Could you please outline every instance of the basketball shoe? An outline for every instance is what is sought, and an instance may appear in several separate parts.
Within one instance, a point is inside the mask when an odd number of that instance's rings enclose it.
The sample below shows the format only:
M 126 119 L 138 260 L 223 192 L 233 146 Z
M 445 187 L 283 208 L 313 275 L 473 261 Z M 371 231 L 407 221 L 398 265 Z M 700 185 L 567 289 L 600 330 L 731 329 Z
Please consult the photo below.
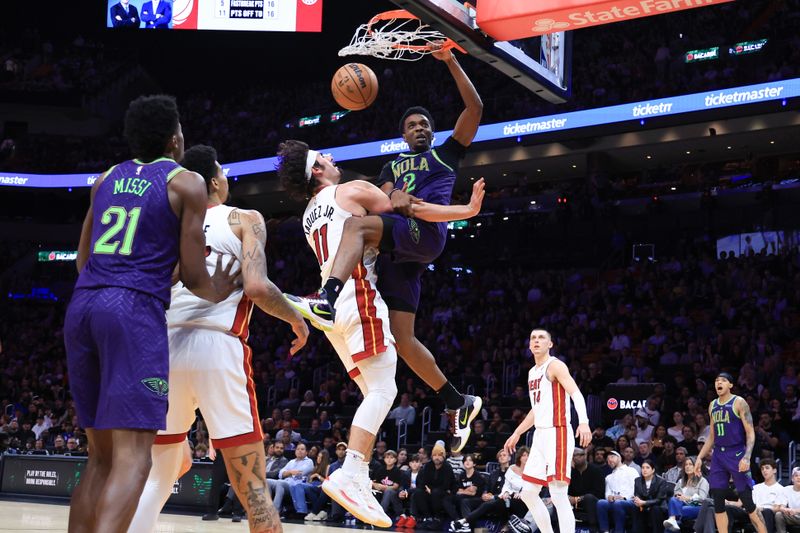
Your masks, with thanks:
M 377 500 L 372 496 L 371 492 L 366 490 L 363 481 L 349 476 L 340 469 L 331 474 L 322 484 L 322 490 L 333 500 L 343 507 L 359 520 L 366 523 L 380 527 L 391 527 L 391 521 L 377 504 Z M 365 500 L 365 491 L 373 501 Z
M 317 328 L 323 331 L 332 331 L 334 326 L 335 314 L 335 308 L 329 302 L 325 289 L 323 288 L 312 294 L 301 297 L 284 293 L 286 300 Z
M 464 448 L 471 434 L 471 425 L 473 421 L 480 413 L 482 406 L 482 399 L 478 396 L 464 395 L 464 405 L 455 412 L 454 423 L 454 435 L 451 444 L 451 452 L 459 452 Z

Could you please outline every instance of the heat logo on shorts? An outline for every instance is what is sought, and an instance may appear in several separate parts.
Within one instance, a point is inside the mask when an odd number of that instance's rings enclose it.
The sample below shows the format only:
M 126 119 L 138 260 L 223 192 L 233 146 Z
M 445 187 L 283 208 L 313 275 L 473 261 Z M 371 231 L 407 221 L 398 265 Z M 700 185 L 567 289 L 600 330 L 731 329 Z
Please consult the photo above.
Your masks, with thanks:
M 159 396 L 166 396 L 168 393 L 168 382 L 160 378 L 146 378 L 141 380 L 142 384 L 151 391 Z

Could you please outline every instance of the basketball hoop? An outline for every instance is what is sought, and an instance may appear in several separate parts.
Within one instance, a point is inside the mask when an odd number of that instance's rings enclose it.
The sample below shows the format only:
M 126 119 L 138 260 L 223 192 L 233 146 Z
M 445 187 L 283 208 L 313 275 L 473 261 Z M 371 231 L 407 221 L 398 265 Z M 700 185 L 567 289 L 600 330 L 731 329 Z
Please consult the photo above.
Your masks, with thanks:
M 377 14 L 366 24 L 362 24 L 356 31 L 349 45 L 339 50 L 339 56 L 358 55 L 367 55 L 384 59 L 415 61 L 439 49 L 457 49 L 463 53 L 467 53 L 460 46 L 440 32 L 432 28 L 406 10 L 394 10 Z

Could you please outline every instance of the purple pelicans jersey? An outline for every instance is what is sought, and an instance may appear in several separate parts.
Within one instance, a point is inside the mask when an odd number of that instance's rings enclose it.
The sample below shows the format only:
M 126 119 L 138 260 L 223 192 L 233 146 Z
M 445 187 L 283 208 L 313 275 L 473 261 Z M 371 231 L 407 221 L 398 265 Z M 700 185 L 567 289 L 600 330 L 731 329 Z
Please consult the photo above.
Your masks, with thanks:
M 735 411 L 735 402 L 738 397 L 734 395 L 726 402 L 722 403 L 716 398 L 711 405 L 711 428 L 714 438 L 714 448 L 708 477 L 710 488 L 715 489 L 727 489 L 732 478 L 738 492 L 753 487 L 753 481 L 749 470 L 745 472 L 739 472 L 739 464 L 746 451 L 746 434 L 743 421 Z
M 184 169 L 171 159 L 162 158 L 146 164 L 134 159 L 112 167 L 94 194 L 92 232 L 89 258 L 79 277 L 76 288 L 124 287 L 146 293 L 161 299 L 167 307 L 170 300 L 171 275 L 178 259 L 180 223 L 169 202 L 167 191 L 168 181 Z
M 420 299 L 422 274 L 428 265 L 438 258 L 444 248 L 447 234 L 447 224 L 427 222 L 405 217 L 399 214 L 389 213 L 380 216 L 384 222 L 384 234 L 391 232 L 391 249 L 382 248 L 378 260 L 378 288 L 390 309 L 415 313 Z M 401 153 L 397 158 L 385 165 L 375 183 L 379 186 L 391 181 L 395 188 L 406 190 L 410 194 L 427 202 L 440 205 L 450 205 L 457 171 L 467 148 L 450 136 L 441 146 L 422 152 Z
M 171 273 L 179 257 L 180 221 L 170 206 L 167 187 L 170 180 L 184 169 L 171 159 L 161 158 L 149 163 L 133 160 L 112 167 L 96 190 L 92 207 L 92 231 L 88 261 L 81 272 L 65 318 L 64 334 L 71 390 L 81 425 L 96 429 L 164 429 L 166 421 L 169 355 L 165 312 L 170 300 Z

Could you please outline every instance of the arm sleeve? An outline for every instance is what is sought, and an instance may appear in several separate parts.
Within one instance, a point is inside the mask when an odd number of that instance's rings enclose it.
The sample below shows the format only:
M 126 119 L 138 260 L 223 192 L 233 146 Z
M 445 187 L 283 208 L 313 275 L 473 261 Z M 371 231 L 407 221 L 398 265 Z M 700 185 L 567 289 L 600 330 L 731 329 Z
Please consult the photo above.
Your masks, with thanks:
M 575 407 L 576 411 L 578 415 L 578 419 L 580 424 L 587 424 L 589 423 L 586 405 L 583 395 L 580 391 L 580 389 L 576 389 L 574 393 L 570 396 Z

